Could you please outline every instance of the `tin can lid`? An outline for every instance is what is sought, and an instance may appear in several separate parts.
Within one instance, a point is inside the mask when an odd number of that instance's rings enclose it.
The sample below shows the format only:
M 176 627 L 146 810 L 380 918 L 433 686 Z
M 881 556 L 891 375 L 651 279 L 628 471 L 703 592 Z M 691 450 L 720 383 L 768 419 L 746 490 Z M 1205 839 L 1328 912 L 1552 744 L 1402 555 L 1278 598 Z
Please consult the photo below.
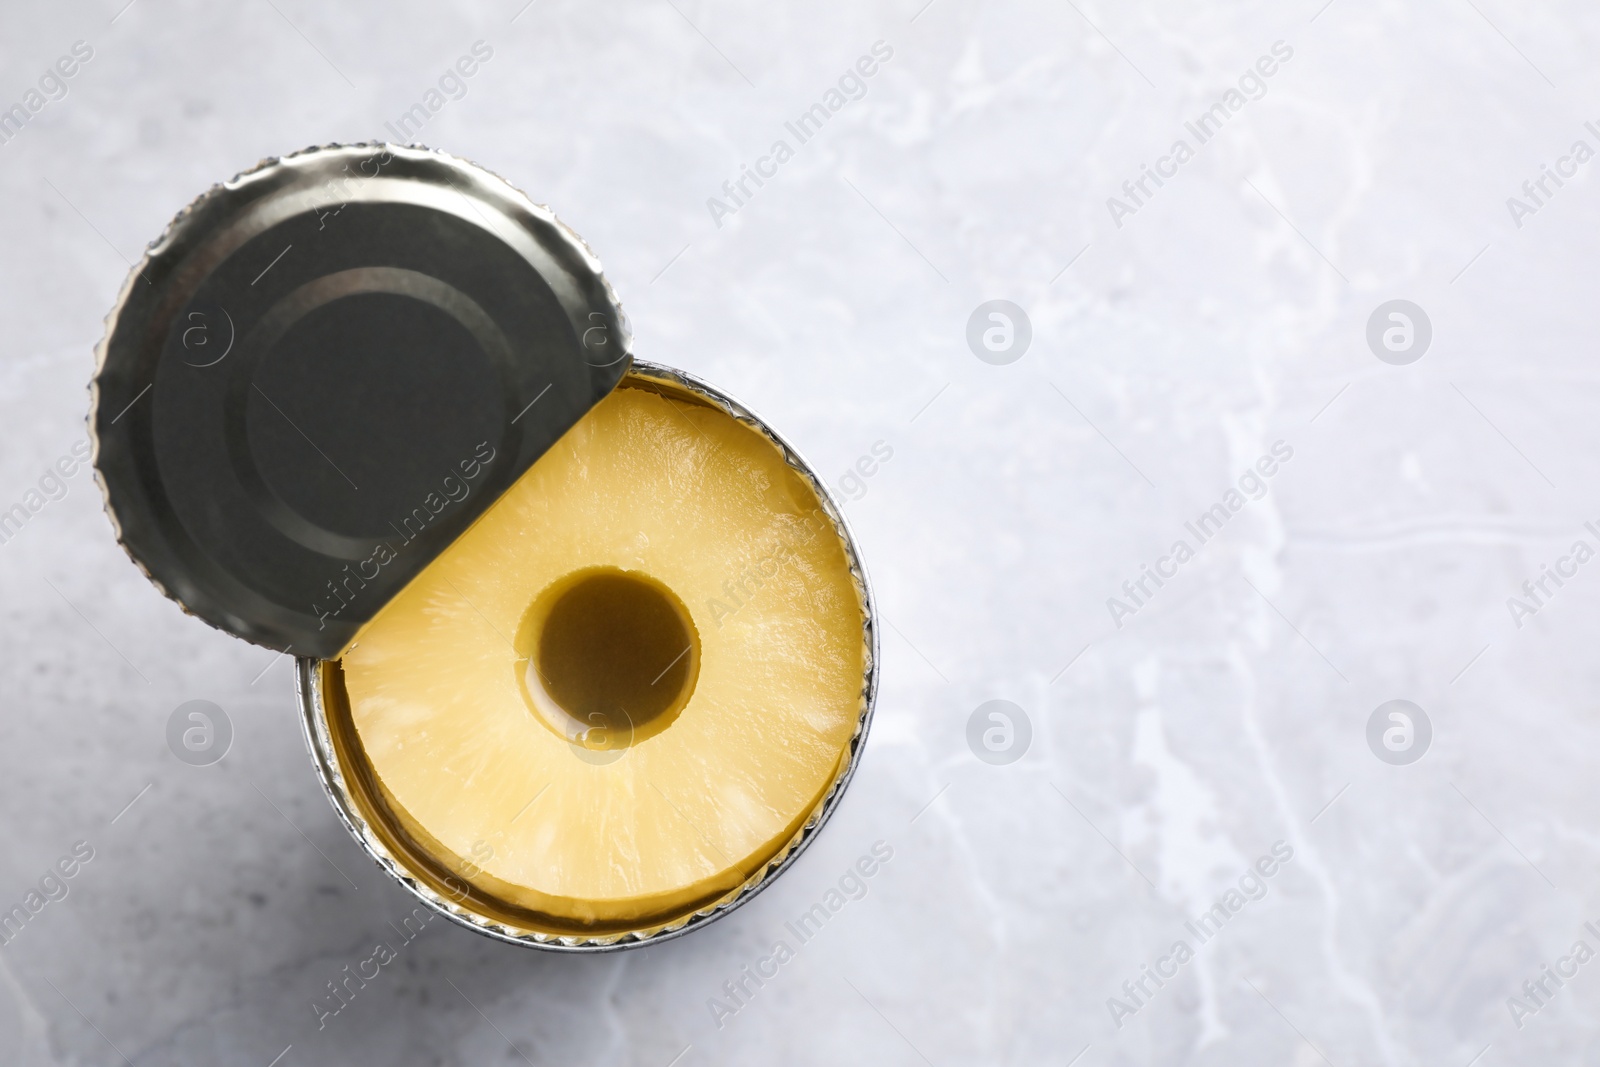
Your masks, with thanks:
M 468 162 L 420 147 L 371 144 L 315 148 L 263 164 L 209 191 L 180 213 L 131 274 L 108 320 L 90 393 L 96 469 L 121 543 L 154 583 L 193 615 L 252 642 L 299 655 L 334 657 L 371 617 L 621 379 L 631 361 L 629 327 L 595 257 L 571 230 L 502 179 Z

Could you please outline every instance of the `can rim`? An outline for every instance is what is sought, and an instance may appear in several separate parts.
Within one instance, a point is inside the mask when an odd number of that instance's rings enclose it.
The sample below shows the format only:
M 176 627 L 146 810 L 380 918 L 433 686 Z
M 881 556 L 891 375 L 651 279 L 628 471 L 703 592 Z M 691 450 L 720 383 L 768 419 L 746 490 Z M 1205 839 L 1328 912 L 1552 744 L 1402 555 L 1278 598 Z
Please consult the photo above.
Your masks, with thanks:
M 679 386 L 761 433 L 778 447 L 786 462 L 810 483 L 845 548 L 849 567 L 862 595 L 864 642 L 869 658 L 849 761 L 831 784 L 825 798 L 780 855 L 715 904 L 683 918 L 640 930 L 591 937 L 521 932 L 465 908 L 439 894 L 408 872 L 384 845 L 355 804 L 336 755 L 317 670 L 323 661 L 309 656 L 296 658 L 295 681 L 303 734 L 315 772 L 339 820 L 369 857 L 425 906 L 455 924 L 501 942 L 549 951 L 576 953 L 616 952 L 672 940 L 719 919 L 747 903 L 783 873 L 809 846 L 837 808 L 862 759 L 878 695 L 881 660 L 878 616 L 872 588 L 853 530 L 833 493 L 802 455 L 764 419 L 727 394 L 694 375 L 679 369 L 634 359 L 630 374 Z

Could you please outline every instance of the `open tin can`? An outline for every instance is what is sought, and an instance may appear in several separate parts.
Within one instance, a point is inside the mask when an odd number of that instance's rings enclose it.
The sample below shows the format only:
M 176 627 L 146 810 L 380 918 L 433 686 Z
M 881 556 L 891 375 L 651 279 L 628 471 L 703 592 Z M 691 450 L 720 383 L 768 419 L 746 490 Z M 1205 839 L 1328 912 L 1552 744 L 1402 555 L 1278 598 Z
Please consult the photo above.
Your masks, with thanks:
M 435 913 L 498 940 L 558 951 L 605 952 L 676 937 L 740 907 L 794 861 L 834 811 L 861 757 L 876 697 L 879 663 L 875 606 L 853 535 L 827 486 L 776 431 L 729 396 L 679 370 L 632 360 L 629 327 L 595 257 L 571 231 L 500 178 L 467 162 L 416 146 L 372 145 L 320 147 L 264 163 L 203 195 L 177 216 L 130 276 L 109 319 L 90 396 L 96 471 L 121 543 L 153 582 L 188 612 L 249 641 L 295 655 L 297 690 L 311 762 L 340 820 L 374 861 Z M 628 657 L 655 633 L 652 610 L 686 647 L 661 670 Z M 709 576 L 751 558 L 776 532 L 785 541 L 721 594 Z M 504 798 L 522 773 L 549 780 L 512 816 Z M 571 515 L 606 515 L 578 537 L 561 525 Z M 552 814 L 528 811 L 550 789 Z

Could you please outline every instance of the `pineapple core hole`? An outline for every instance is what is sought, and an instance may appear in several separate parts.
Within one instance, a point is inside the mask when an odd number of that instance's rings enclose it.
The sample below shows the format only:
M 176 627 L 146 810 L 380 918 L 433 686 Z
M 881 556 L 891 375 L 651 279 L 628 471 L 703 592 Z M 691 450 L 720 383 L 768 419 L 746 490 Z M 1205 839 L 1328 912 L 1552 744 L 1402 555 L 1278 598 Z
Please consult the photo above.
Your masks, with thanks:
M 523 692 L 537 718 L 571 743 L 592 751 L 622 750 L 661 731 L 673 722 L 693 693 L 699 670 L 699 639 L 687 610 L 670 588 L 642 573 L 607 566 L 579 570 L 553 583 L 536 598 L 524 618 L 516 641 Z

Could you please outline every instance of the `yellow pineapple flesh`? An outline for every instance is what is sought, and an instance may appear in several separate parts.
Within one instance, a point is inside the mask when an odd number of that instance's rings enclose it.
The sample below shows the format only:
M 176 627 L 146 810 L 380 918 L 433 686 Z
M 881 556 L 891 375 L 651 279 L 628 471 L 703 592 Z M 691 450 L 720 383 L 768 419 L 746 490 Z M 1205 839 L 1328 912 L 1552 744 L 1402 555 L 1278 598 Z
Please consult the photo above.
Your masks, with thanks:
M 573 427 L 486 512 L 362 629 L 340 660 L 351 719 L 371 774 L 396 821 L 440 863 L 510 905 L 535 913 L 556 933 L 666 923 L 718 902 L 785 851 L 846 767 L 860 716 L 869 651 L 863 639 L 864 601 L 843 544 L 814 490 L 770 439 L 716 407 L 631 376 Z

